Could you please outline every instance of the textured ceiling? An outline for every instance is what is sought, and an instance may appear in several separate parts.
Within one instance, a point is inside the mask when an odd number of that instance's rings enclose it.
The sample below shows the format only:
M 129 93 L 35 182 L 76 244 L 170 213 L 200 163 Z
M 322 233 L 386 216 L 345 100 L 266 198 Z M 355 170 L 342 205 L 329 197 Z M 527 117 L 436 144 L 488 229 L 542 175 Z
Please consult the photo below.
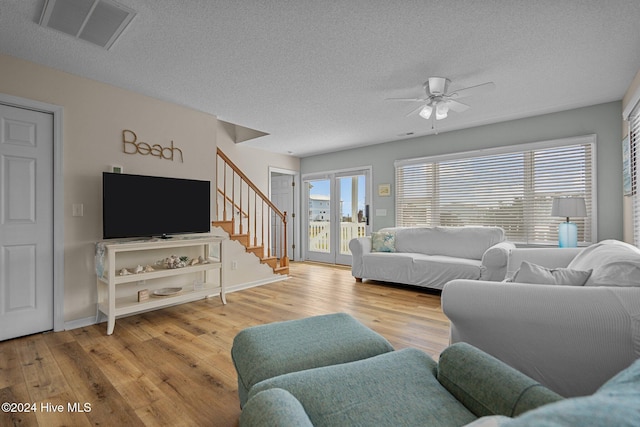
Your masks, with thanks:
M 139 13 L 110 51 L 37 25 L 45 0 L 0 0 L 0 52 L 206 112 L 233 123 L 270 134 L 241 144 L 301 156 L 401 139 L 410 132 L 415 136 L 433 134 L 432 122 L 408 113 L 417 105 L 384 101 L 388 98 L 423 96 L 422 85 L 430 75 L 451 78 L 450 90 L 494 81 L 496 90 L 464 99 L 471 108 L 463 113 L 450 113 L 448 118 L 436 123 L 440 132 L 619 100 L 640 68 L 640 0 L 498 0 L 492 1 L 380 0 L 118 0 Z

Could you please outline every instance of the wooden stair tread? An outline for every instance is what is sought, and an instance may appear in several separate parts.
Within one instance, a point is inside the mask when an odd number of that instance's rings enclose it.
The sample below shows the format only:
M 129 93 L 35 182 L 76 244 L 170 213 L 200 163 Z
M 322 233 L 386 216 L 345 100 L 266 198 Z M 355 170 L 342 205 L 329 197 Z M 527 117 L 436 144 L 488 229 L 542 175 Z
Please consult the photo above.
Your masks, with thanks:
M 278 274 L 281 274 L 288 275 L 289 271 L 289 266 L 284 266 L 286 267 L 280 267 L 274 268 L 274 272 Z
M 221 228 L 226 232 L 229 234 L 232 234 L 234 226 L 233 221 L 229 220 L 227 221 L 212 221 L 212 226 Z
M 233 221 L 212 221 L 212 225 L 221 227 L 222 228 L 229 233 L 230 238 L 239 242 L 245 247 L 246 251 L 254 254 L 259 258 L 261 263 L 269 265 L 275 274 L 288 274 L 289 270 L 288 266 L 278 267 L 278 259 L 274 256 L 263 256 L 264 246 L 260 245 L 255 246 L 250 244 L 249 240 L 250 238 L 248 233 L 232 233 L 226 227 L 233 228 Z
M 275 268 L 278 268 L 277 259 L 273 257 L 268 257 L 266 258 L 262 258 L 261 261 L 262 264 L 266 264 L 270 266 L 274 271 L 275 273 Z

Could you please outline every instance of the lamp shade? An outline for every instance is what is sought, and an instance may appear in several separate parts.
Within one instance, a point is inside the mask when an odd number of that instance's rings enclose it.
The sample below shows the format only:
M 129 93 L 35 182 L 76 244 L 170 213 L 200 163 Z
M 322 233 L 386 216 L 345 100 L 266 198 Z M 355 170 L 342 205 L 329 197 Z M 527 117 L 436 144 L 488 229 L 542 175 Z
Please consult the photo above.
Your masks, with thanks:
M 551 215 L 557 217 L 585 217 L 587 216 L 585 200 L 581 197 L 557 197 L 553 199 Z
M 433 108 L 429 105 L 426 105 L 420 110 L 419 115 L 422 117 L 426 119 L 429 119 L 431 116 Z
M 436 106 L 436 120 L 441 120 L 445 118 L 447 118 L 449 109 L 447 103 L 445 102 L 438 102 Z

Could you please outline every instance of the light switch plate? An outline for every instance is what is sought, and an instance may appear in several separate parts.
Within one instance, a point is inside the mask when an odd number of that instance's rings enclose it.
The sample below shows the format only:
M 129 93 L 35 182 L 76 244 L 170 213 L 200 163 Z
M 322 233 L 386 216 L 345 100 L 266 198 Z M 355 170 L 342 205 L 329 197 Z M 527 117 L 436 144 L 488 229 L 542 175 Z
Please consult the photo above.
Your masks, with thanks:
M 83 204 L 73 204 L 72 207 L 72 216 L 77 217 L 82 217 L 84 213 L 83 212 Z

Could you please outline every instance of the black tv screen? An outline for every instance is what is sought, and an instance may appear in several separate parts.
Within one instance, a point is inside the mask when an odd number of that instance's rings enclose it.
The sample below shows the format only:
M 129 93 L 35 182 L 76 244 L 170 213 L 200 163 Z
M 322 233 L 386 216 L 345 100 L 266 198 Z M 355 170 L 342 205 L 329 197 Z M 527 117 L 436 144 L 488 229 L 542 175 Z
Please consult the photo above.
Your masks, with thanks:
M 103 177 L 103 239 L 134 237 L 166 237 L 166 235 L 211 232 L 210 207 L 210 181 L 112 173 L 104 172 Z

